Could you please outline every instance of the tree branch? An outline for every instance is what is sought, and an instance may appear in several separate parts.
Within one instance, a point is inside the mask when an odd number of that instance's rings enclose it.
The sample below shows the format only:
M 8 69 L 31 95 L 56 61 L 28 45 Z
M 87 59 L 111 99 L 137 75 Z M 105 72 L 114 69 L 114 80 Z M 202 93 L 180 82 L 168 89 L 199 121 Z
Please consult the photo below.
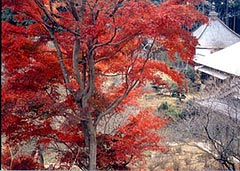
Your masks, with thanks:
M 119 0 L 111 14 L 108 16 L 113 17 L 114 15 L 117 11 L 122 5 L 122 3 L 125 1 L 123 0 Z
M 57 55 L 59 60 L 62 72 L 64 78 L 64 82 L 67 83 L 69 83 L 69 76 L 65 65 L 63 60 L 63 56 L 61 51 L 60 46 L 55 36 L 53 31 L 49 28 L 47 28 L 49 33 L 50 33 L 50 35 L 56 49 L 58 55 Z
M 99 44 L 97 44 L 93 45 L 91 49 L 89 50 L 91 54 L 96 48 L 100 47 L 105 46 L 112 42 L 115 37 L 117 32 L 117 28 L 115 26 L 113 36 L 106 42 Z
M 81 77 L 79 68 L 78 63 L 78 57 L 80 53 L 80 41 L 76 36 L 74 43 L 73 54 L 72 58 L 74 73 L 76 79 L 79 86 L 80 86 L 80 91 L 82 95 L 82 90 L 84 87 L 83 82 Z
M 119 97 L 113 102 L 112 102 L 106 110 L 98 115 L 96 119 L 95 126 L 99 123 L 102 117 L 108 114 L 124 100 L 133 88 L 135 88 L 135 86 L 139 83 L 140 77 L 141 77 L 144 70 L 146 64 L 150 57 L 150 53 L 155 42 L 155 38 L 151 45 L 147 54 L 147 56 L 142 67 L 140 71 L 140 76 L 132 83 L 133 84 L 129 86 L 128 83 L 128 74 L 126 74 L 125 78 L 127 85 L 127 87 L 123 95 Z M 129 73 L 129 71 L 126 72 Z

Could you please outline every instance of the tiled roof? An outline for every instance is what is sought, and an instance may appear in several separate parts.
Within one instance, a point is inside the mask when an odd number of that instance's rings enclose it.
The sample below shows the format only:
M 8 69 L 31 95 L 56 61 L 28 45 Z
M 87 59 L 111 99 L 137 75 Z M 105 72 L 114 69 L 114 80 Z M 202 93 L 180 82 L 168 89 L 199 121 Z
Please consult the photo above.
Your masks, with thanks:
M 197 48 L 202 49 L 221 49 L 229 46 L 240 41 L 240 35 L 239 35 L 232 30 L 219 19 L 216 12 L 212 11 L 209 16 L 209 21 L 208 23 L 201 26 L 195 31 L 193 33 L 194 36 L 198 39 L 199 43 L 199 44 L 197 47 Z
M 240 78 L 240 40 L 237 44 L 236 42 L 235 44 L 224 49 L 218 51 L 214 53 L 204 56 L 196 55 L 194 59 L 195 62 L 204 66 L 206 66 L 232 75 L 239 76 Z

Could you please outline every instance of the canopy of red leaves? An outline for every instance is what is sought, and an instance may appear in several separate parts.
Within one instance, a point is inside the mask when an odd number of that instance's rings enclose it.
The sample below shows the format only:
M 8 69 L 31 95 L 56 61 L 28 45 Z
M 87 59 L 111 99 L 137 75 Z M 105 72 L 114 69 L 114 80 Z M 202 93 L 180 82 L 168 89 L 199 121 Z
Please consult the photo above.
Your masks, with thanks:
M 29 0 L 15 1 L 3 0 L 2 9 L 11 8 L 14 12 L 14 16 L 20 24 L 24 19 L 35 21 L 28 26 L 15 25 L 2 21 L 2 57 L 4 82 L 2 88 L 2 133 L 7 136 L 7 142 L 12 146 L 24 141 L 29 141 L 33 137 L 47 148 L 51 142 L 64 144 L 66 149 L 59 149 L 60 161 L 81 166 L 88 160 L 84 149 L 85 145 L 82 128 L 80 122 L 85 119 L 79 113 L 89 112 L 97 126 L 99 122 L 98 117 L 110 108 L 114 102 L 118 103 L 118 97 L 125 97 L 105 116 L 122 115 L 126 112 L 126 106 L 137 106 L 137 98 L 143 94 L 140 88 L 150 80 L 160 84 L 164 84 L 163 80 L 155 73 L 160 72 L 169 75 L 180 87 L 184 87 L 183 75 L 171 69 L 163 62 L 149 60 L 150 53 L 162 47 L 167 51 L 169 60 L 174 60 L 177 53 L 185 62 L 191 62 L 197 41 L 186 28 L 190 28 L 193 23 L 199 21 L 205 21 L 204 17 L 193 8 L 197 1 L 171 0 L 157 6 L 146 0 L 136 1 L 88 0 L 84 12 L 79 9 L 82 16 L 81 20 L 75 18 L 73 11 L 69 7 L 68 1 Z M 141 158 L 143 150 L 165 150 L 159 144 L 160 136 L 155 132 L 167 123 L 163 120 L 154 116 L 148 111 L 134 111 L 127 121 L 121 125 L 110 135 L 103 132 L 97 132 L 98 149 L 97 154 L 97 168 L 102 169 L 128 169 L 127 165 L 134 160 Z M 33 160 L 25 155 L 13 162 L 12 169 L 35 169 L 36 165 Z M 73 58 L 74 42 L 77 38 L 80 42 L 78 58 L 78 69 L 82 76 L 83 85 L 79 84 L 76 76 Z M 77 97 L 71 96 L 80 92 L 90 92 L 90 97 L 86 96 L 87 100 L 87 106 L 83 111 L 78 105 Z M 150 39 L 150 48 L 146 53 L 142 53 L 142 43 Z M 107 85 L 113 75 L 118 75 L 119 82 L 113 86 Z M 59 49 L 55 46 L 49 48 L 49 41 L 57 40 Z M 94 85 L 89 85 L 94 78 Z M 93 57 L 93 63 L 88 57 Z M 94 87 L 94 91 L 90 91 L 92 86 Z M 67 74 L 62 73 L 64 68 Z M 54 34 L 50 34 L 51 30 Z

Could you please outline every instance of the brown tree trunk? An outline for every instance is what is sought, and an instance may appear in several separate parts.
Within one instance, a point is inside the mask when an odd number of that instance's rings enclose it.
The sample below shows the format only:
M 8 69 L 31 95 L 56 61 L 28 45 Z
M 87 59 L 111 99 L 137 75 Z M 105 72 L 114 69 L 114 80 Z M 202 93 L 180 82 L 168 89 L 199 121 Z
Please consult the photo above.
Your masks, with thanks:
M 88 123 L 88 125 L 89 137 L 90 135 L 89 140 L 89 170 L 91 171 L 96 170 L 96 164 L 97 148 L 96 132 L 96 131 L 93 125 L 93 123 L 91 119 L 91 117 Z
M 85 142 L 88 154 L 88 167 L 87 165 L 88 170 L 92 171 L 96 170 L 96 164 L 97 148 L 96 131 L 95 126 L 94 128 L 93 121 L 91 115 L 91 114 L 86 112 L 87 114 L 87 115 L 85 119 L 86 120 L 82 120 L 81 123 L 83 130 Z

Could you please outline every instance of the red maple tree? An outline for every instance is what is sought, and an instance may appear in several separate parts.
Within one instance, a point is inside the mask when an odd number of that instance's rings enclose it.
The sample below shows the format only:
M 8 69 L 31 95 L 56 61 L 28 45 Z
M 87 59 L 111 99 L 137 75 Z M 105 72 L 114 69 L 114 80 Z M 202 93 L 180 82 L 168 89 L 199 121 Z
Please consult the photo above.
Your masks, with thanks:
M 174 60 L 177 53 L 185 61 L 190 62 L 198 41 L 186 30 L 195 22 L 206 19 L 194 8 L 198 0 L 169 0 L 157 6 L 147 0 L 132 1 L 126 0 L 31 0 L 13 1 L 3 0 L 2 9 L 9 8 L 13 11 L 18 24 L 12 24 L 8 22 L 2 22 L 2 59 L 4 70 L 4 82 L 2 88 L 2 132 L 6 137 L 8 146 L 14 146 L 31 141 L 35 141 L 36 147 L 44 146 L 44 149 L 58 147 L 59 161 L 69 166 L 75 164 L 81 168 L 90 170 L 101 169 L 128 169 L 128 164 L 142 157 L 143 150 L 164 150 L 159 144 L 160 137 L 156 130 L 165 125 L 166 121 L 155 116 L 148 110 L 141 110 L 137 103 L 137 98 L 144 93 L 141 88 L 148 80 L 161 84 L 165 84 L 156 72 L 161 72 L 170 76 L 180 87 L 184 87 L 183 75 L 171 69 L 163 62 L 150 60 L 151 54 L 163 47 L 167 52 L 168 58 Z M 149 45 L 144 54 L 142 45 L 147 40 Z M 21 21 L 33 21 L 27 26 L 22 26 Z M 111 131 L 106 131 L 106 125 L 110 123 Z M 115 77 L 117 81 L 110 85 L 111 79 Z M 35 162 L 25 158 L 24 162 Z M 136 108 L 129 113 L 129 107 Z M 113 117 L 117 118 L 115 122 L 111 121 Z M 128 115 L 128 119 L 123 119 Z

